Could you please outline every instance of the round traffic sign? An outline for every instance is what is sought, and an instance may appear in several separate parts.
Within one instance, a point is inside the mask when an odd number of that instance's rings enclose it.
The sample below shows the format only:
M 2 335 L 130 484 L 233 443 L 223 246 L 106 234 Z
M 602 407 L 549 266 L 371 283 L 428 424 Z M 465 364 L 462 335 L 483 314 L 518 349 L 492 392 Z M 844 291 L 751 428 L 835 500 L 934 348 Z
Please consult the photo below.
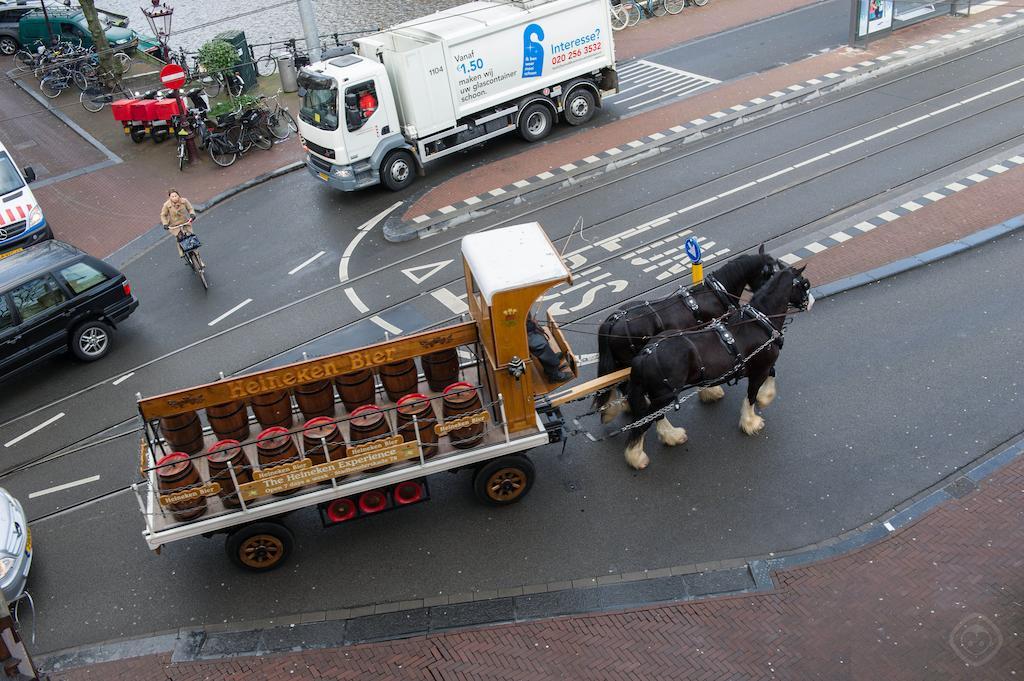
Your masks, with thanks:
M 176 90 L 181 88 L 185 84 L 186 80 L 184 69 L 180 65 L 174 64 L 168 64 L 161 69 L 160 74 L 160 80 L 164 87 Z

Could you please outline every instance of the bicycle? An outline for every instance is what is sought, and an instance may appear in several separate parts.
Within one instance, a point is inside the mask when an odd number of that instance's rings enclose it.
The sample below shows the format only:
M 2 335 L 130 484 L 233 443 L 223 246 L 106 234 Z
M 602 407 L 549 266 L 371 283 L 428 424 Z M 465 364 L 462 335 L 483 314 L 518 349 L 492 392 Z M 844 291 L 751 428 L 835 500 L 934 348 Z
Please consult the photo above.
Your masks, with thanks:
M 172 127 L 176 130 L 177 149 L 176 152 L 178 160 L 179 171 L 183 171 L 186 164 L 191 162 L 189 151 L 188 140 L 194 138 L 194 134 L 188 128 L 187 119 L 176 115 L 171 118 Z
M 80 95 L 79 100 L 84 109 L 92 113 L 97 113 L 117 99 L 130 99 L 135 95 L 126 87 L 121 79 L 111 74 L 106 74 L 105 81 L 114 85 L 101 85 L 99 77 L 89 83 Z
M 631 0 L 626 0 L 622 1 L 610 0 L 611 4 L 611 24 L 613 31 L 618 31 L 630 26 L 635 25 L 640 19 L 640 8 Z
M 259 100 L 259 105 L 262 110 L 266 111 L 265 124 L 268 132 L 277 140 L 287 139 L 294 132 L 298 132 L 297 123 L 288 109 L 280 103 L 279 97 L 283 90 L 278 90 L 276 94 L 271 97 L 260 95 Z M 268 104 L 271 99 L 274 103 L 272 110 Z
M 225 131 L 212 131 L 208 126 L 204 112 L 192 109 L 187 112 L 188 125 L 199 137 L 199 148 L 207 150 L 213 162 L 222 167 L 227 167 L 233 164 L 237 159 L 239 151 L 237 145 L 229 139 Z
M 269 49 L 267 54 L 261 57 L 256 57 L 254 46 L 249 44 L 249 51 L 250 57 L 258 76 L 265 77 L 273 75 L 277 70 L 277 61 L 273 54 L 272 47 Z
M 240 154 L 244 154 L 251 150 L 253 146 L 263 150 L 270 150 L 273 144 L 270 134 L 262 134 L 266 130 L 265 113 L 257 108 L 253 108 L 243 112 L 241 110 L 227 114 L 217 123 L 227 127 L 226 135 L 228 140 L 234 144 Z
M 205 264 L 200 257 L 199 250 L 201 243 L 198 237 L 192 232 L 191 225 L 191 221 L 175 226 L 175 227 L 181 230 L 176 238 L 184 254 L 184 259 L 186 263 L 198 276 L 205 290 L 209 289 L 209 283 L 205 273 Z M 171 227 L 165 227 L 169 232 Z

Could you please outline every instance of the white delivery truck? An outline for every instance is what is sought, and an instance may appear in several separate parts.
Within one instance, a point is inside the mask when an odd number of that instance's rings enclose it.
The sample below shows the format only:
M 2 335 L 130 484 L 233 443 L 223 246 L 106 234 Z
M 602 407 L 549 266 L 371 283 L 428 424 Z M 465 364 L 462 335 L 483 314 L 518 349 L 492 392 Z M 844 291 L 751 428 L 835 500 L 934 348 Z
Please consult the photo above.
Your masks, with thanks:
M 19 171 L 14 160 L 4 145 L 0 141 L 0 259 L 22 250 L 28 246 L 53 237 L 52 231 L 45 218 L 28 185 L 35 180 L 35 171 L 30 167 L 26 167 Z
M 407 187 L 429 162 L 514 130 L 529 142 L 540 140 L 550 132 L 559 115 L 570 125 L 582 125 L 593 116 L 604 95 L 618 91 L 608 0 L 515 0 L 500 2 L 479 1 L 465 4 L 355 40 L 353 52 L 304 67 L 297 76 L 302 102 L 298 124 L 310 173 L 330 186 L 349 191 L 381 183 L 394 191 Z

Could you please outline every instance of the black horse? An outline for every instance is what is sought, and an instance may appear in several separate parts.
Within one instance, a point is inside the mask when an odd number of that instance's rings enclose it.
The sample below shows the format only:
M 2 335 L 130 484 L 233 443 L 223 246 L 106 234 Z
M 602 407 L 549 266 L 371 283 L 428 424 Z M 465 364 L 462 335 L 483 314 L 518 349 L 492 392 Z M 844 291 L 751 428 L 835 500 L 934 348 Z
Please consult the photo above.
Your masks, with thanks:
M 747 378 L 747 395 L 741 406 L 740 427 L 748 435 L 757 434 L 765 425 L 753 406 L 767 407 L 775 395 L 774 368 L 782 346 L 782 328 L 786 312 L 792 307 L 809 311 L 814 301 L 808 280 L 802 276 L 803 270 L 786 268 L 777 273 L 755 293 L 750 303 L 730 314 L 725 321 L 694 331 L 666 331 L 655 336 L 632 362 L 628 398 L 633 415 L 638 420 L 671 405 L 682 390 L 688 387 L 718 384 L 743 377 Z M 649 464 L 643 445 L 648 423 L 629 430 L 625 458 L 630 466 L 641 470 Z M 670 446 L 681 444 L 687 440 L 686 429 L 673 427 L 664 415 L 654 421 L 661 443 Z
M 701 326 L 737 307 L 740 296 L 747 286 L 755 292 L 768 281 L 772 275 L 784 267 L 780 262 L 766 254 L 763 243 L 756 254 L 742 255 L 718 268 L 701 283 L 688 289 L 681 287 L 675 292 L 659 300 L 627 303 L 607 318 L 598 329 L 598 376 L 603 376 L 628 366 L 651 338 L 663 331 L 693 329 Z M 614 419 L 621 410 L 618 402 L 608 405 L 618 389 L 614 388 L 594 397 L 593 409 L 602 409 L 602 421 L 606 423 Z M 703 401 L 713 401 L 725 395 L 721 388 L 700 394 Z

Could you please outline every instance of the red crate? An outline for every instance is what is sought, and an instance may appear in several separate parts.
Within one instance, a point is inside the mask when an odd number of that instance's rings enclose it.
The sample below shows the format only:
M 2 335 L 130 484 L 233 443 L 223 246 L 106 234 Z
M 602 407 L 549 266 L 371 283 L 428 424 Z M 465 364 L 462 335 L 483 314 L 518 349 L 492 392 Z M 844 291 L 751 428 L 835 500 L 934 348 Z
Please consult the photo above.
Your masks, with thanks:
M 127 121 L 132 120 L 131 111 L 131 106 L 139 100 L 133 99 L 122 99 L 116 101 L 111 104 L 114 120 L 119 121 Z
M 145 100 L 135 100 L 130 107 L 130 120 L 145 121 L 154 120 L 151 109 L 157 100 L 147 99 Z
M 155 101 L 151 107 L 150 105 L 149 112 L 152 120 L 168 120 L 173 116 L 178 115 L 179 111 L 177 100 L 171 99 L 161 99 Z

